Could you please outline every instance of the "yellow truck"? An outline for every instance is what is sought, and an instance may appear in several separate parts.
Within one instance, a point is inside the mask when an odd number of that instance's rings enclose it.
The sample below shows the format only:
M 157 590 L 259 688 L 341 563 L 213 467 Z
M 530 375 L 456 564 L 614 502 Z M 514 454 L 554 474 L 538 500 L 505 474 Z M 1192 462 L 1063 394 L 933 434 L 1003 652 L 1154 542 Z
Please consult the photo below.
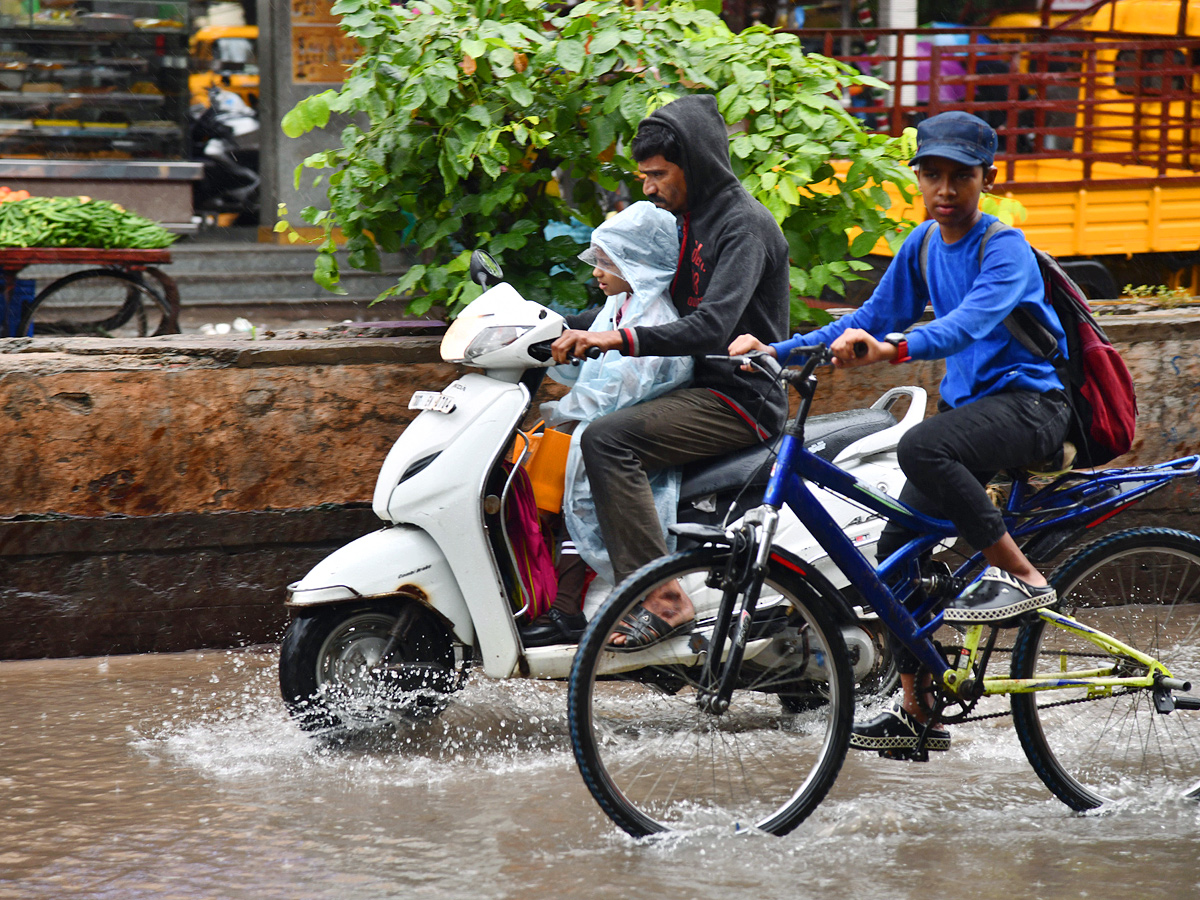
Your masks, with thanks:
M 856 29 L 857 47 L 845 59 L 861 68 L 891 61 L 894 89 L 851 111 L 893 133 L 947 109 L 963 109 L 989 121 L 1001 135 L 997 192 L 1017 199 L 1028 212 L 1021 226 L 1033 244 L 1056 256 L 1094 299 L 1115 297 L 1124 283 L 1183 286 L 1200 295 L 1200 2 L 1182 3 L 1178 0 L 1119 0 L 1094 10 L 1085 27 L 1042 29 L 1023 22 L 1020 36 L 976 28 L 891 31 L 899 55 L 885 58 L 868 53 L 882 35 Z M 907 210 L 896 193 L 893 213 L 920 221 L 925 216 L 919 200 Z M 836 31 L 818 34 L 830 56 L 839 56 L 842 34 Z M 928 63 L 904 66 L 906 48 Z M 880 256 L 891 255 L 883 243 L 875 249 Z

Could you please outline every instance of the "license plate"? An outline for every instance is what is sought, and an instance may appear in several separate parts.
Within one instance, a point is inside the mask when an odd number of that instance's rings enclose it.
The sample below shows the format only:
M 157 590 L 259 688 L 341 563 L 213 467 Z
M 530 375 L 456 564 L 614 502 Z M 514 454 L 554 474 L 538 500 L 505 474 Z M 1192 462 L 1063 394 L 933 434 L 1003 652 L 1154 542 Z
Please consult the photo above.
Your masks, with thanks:
M 456 407 L 455 401 L 439 392 L 423 391 L 415 391 L 411 397 L 408 405 L 409 409 L 427 410 L 444 413 L 452 413 Z

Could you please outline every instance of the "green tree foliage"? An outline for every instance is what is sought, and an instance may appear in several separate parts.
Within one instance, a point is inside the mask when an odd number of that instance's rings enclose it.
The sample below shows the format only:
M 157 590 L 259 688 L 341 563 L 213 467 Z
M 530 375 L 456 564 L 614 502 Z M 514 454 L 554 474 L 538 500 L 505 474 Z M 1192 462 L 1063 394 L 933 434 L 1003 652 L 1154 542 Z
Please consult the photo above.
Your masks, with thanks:
M 509 281 L 527 298 L 582 307 L 588 300 L 588 269 L 574 259 L 580 248 L 570 237 L 544 238 L 544 225 L 576 218 L 591 226 L 603 221 L 597 186 L 612 190 L 624 181 L 635 199 L 642 197 L 628 148 L 639 121 L 655 109 L 689 92 L 714 92 L 726 121 L 740 129 L 731 136 L 732 160 L 741 182 L 777 217 L 791 246 L 791 285 L 799 296 L 817 296 L 826 285 L 840 287 L 880 237 L 899 237 L 882 183 L 910 184 L 899 139 L 866 133 L 838 100 L 849 85 L 879 83 L 827 58 L 803 54 L 796 37 L 756 27 L 734 35 L 714 13 L 681 0 L 638 11 L 618 2 L 585 1 L 564 13 L 534 0 L 417 0 L 405 8 L 382 0 L 338 0 L 333 10 L 365 50 L 341 88 L 306 98 L 284 117 L 283 128 L 290 137 L 327 126 L 333 113 L 347 116 L 340 147 L 310 156 L 295 173 L 298 187 L 305 168 L 328 171 L 328 209 L 304 209 L 303 218 L 326 229 L 313 277 L 333 291 L 339 279 L 332 230 L 342 230 L 352 266 L 377 271 L 380 251 L 395 252 L 409 242 L 421 258 L 385 296 L 411 294 L 416 314 L 438 305 L 452 315 L 480 292 L 464 278 L 471 249 L 484 248 L 499 260 Z M 560 198 L 552 172 L 568 171 L 573 195 Z M 837 160 L 850 161 L 843 179 L 832 178 Z M 793 302 L 798 319 L 808 308 Z

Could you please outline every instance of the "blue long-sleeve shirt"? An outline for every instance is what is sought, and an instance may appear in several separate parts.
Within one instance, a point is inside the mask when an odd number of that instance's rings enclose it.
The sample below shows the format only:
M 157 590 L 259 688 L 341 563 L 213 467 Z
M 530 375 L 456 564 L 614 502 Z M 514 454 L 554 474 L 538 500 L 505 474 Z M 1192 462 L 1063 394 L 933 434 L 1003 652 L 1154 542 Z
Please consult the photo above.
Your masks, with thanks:
M 902 331 L 919 319 L 927 304 L 932 303 L 936 318 L 907 334 L 908 352 L 915 359 L 946 359 L 946 373 L 940 388 L 941 397 L 953 408 L 994 393 L 1021 390 L 1040 392 L 1063 388 L 1052 364 L 1036 355 L 1017 342 L 1003 321 L 1019 305 L 1023 305 L 1056 337 L 1060 353 L 1067 354 L 1064 332 L 1055 313 L 1046 300 L 1038 264 L 1021 231 L 1013 228 L 998 230 L 989 238 L 981 267 L 979 249 L 985 231 L 995 217 L 986 214 L 965 237 L 950 245 L 944 243 L 934 221 L 921 224 L 909 235 L 868 301 L 853 313 L 815 331 L 772 345 L 781 361 L 785 361 L 795 346 L 830 343 L 848 328 L 860 328 L 880 340 L 888 333 Z M 928 285 L 920 270 L 919 251 L 926 229 L 934 228 L 927 255 Z

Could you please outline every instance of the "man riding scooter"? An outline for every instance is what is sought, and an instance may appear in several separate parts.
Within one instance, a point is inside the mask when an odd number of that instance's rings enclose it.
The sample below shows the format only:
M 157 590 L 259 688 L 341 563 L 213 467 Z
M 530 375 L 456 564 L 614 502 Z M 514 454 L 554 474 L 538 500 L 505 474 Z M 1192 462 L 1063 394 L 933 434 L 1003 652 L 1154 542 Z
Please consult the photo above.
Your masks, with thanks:
M 741 186 L 730 163 L 726 126 L 712 95 L 693 95 L 671 102 L 641 122 L 632 146 L 647 199 L 676 216 L 681 242 L 679 263 L 669 294 L 680 319 L 669 323 L 601 331 L 567 330 L 552 345 L 556 362 L 584 356 L 592 348 L 635 356 L 693 356 L 695 368 L 693 385 L 596 419 L 581 438 L 582 454 L 596 500 L 596 514 L 617 584 L 644 564 L 667 553 L 647 472 L 731 452 L 769 438 L 781 429 L 786 415 L 786 396 L 762 373 L 740 373 L 705 358 L 706 354 L 723 354 L 734 336 L 747 332 L 785 338 L 788 328 L 788 247 L 774 216 Z M 675 584 L 655 592 L 619 626 L 611 641 L 613 650 L 640 650 L 691 628 L 695 614 L 690 598 Z

